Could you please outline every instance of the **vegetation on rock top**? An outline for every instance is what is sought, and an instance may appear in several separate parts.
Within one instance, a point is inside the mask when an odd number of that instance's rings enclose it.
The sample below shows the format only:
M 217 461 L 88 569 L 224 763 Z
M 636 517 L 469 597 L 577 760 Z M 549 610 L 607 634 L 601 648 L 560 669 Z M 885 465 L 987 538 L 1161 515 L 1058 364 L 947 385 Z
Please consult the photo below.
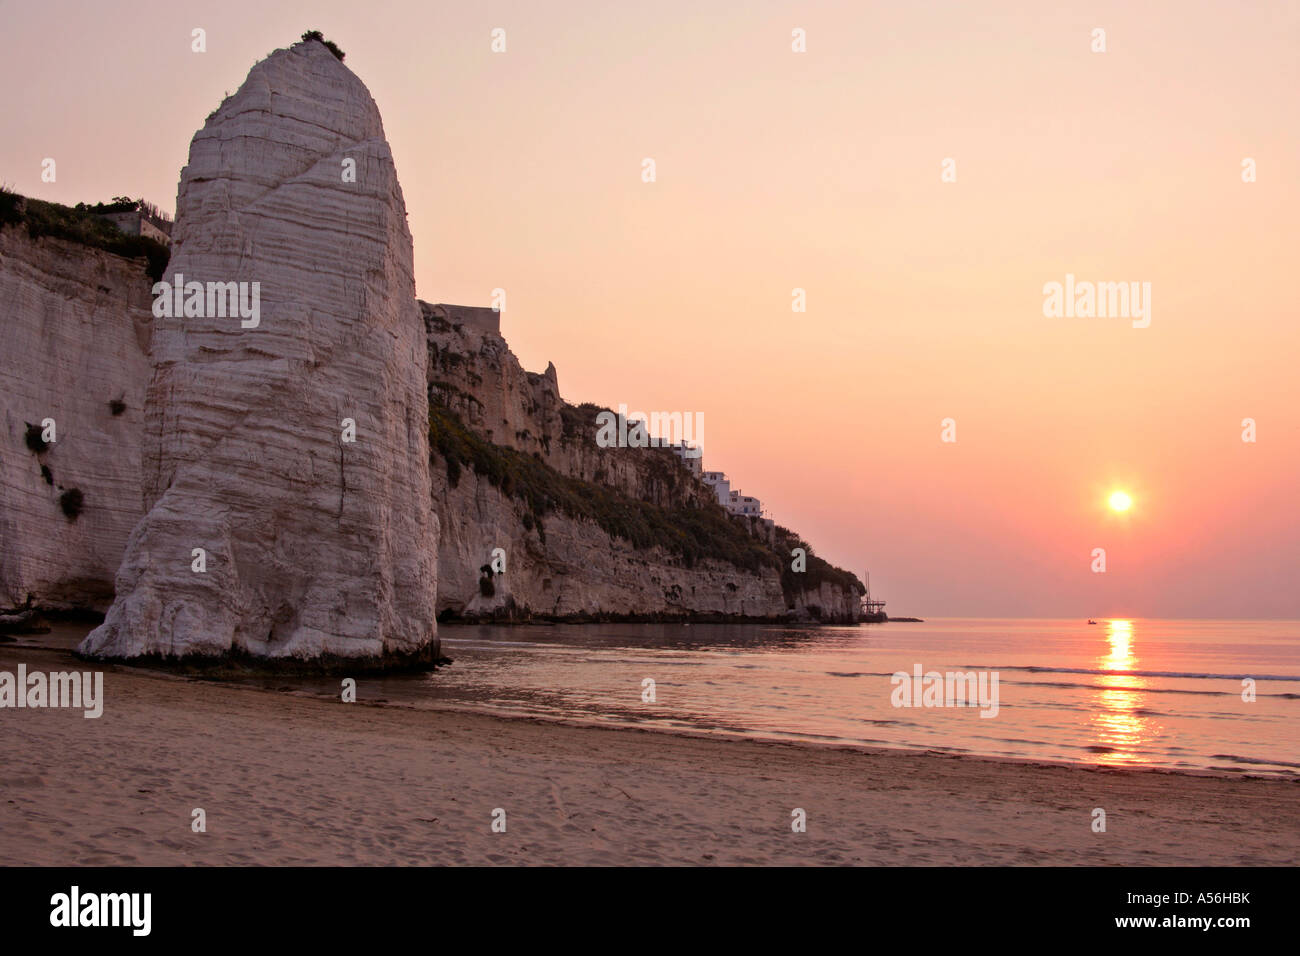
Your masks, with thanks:
M 324 39 L 322 32 L 318 30 L 311 30 L 304 32 L 301 36 L 301 40 L 305 42 L 312 40 L 320 42 L 340 61 L 344 60 L 345 54 L 336 44 L 331 41 Z
M 146 258 L 147 273 L 154 282 L 160 281 L 171 253 L 166 245 L 151 238 L 123 233 L 116 225 L 98 215 L 96 211 L 112 211 L 116 203 L 89 207 L 81 203 L 78 208 L 24 197 L 0 186 L 0 227 L 24 225 L 31 239 L 48 236 L 100 249 L 127 258 Z

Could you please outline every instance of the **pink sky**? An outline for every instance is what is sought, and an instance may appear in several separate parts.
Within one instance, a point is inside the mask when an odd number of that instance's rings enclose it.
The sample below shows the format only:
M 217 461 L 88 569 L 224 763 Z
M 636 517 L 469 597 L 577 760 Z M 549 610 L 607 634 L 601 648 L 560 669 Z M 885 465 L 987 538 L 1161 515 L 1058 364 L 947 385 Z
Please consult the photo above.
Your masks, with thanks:
M 28 195 L 69 203 L 141 194 L 170 210 L 192 133 L 257 60 L 314 27 L 339 44 L 381 107 L 408 205 L 421 298 L 486 306 L 495 287 L 508 291 L 502 332 L 528 369 L 555 362 L 566 399 L 705 414 L 705 467 L 722 470 L 832 562 L 863 571 L 895 614 L 1300 617 L 1300 293 L 1295 280 L 1300 209 L 1300 3 L 1017 4 L 931 3 L 488 3 L 464 4 L 322 2 L 306 15 L 296 3 L 220 3 L 0 4 L 0 182 Z M 1151 282 L 1153 322 L 1138 330 L 1125 318 L 1044 318 L 1042 286 L 1069 273 L 1086 280 Z M 1121 486 L 1136 499 L 1127 517 L 1108 513 L 1104 499 Z M 57 159 L 58 182 L 40 182 L 42 158 Z M 792 288 L 807 289 L 808 312 L 791 313 Z M 207 30 L 207 53 L 190 52 L 192 28 Z M 507 53 L 490 52 L 492 28 L 506 29 Z M 1258 442 L 1241 442 L 1241 419 L 1257 420 Z M 957 442 L 940 442 L 940 421 L 956 419 Z M 1090 571 L 1095 547 L 1107 549 L 1107 574 Z M 1242 183 L 1242 158 L 1257 161 L 1258 182 Z M 1093 28 L 1106 29 L 1106 53 L 1090 52 Z M 791 52 L 792 29 L 807 31 L 807 53 Z M 641 182 L 642 158 L 656 160 L 658 181 Z M 940 182 L 944 158 L 956 160 L 957 183 Z

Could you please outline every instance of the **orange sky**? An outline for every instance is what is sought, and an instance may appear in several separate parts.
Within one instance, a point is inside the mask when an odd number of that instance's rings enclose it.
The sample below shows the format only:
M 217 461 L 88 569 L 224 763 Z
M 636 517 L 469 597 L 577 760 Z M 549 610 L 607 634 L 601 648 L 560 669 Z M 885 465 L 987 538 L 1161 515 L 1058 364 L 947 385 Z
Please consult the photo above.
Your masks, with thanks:
M 1297 231 L 1300 214 L 1300 3 L 1015 4 L 933 3 L 490 3 L 463 4 L 322 2 L 309 17 L 294 3 L 134 3 L 129 14 L 96 3 L 0 4 L 0 181 L 28 195 L 65 202 L 141 194 L 170 209 L 192 133 L 256 60 L 314 27 L 339 44 L 380 105 L 408 204 L 421 298 L 486 306 L 494 287 L 508 291 L 502 331 L 528 369 L 555 362 L 568 400 L 705 413 L 706 460 L 836 563 L 873 574 L 873 585 L 897 614 L 1098 615 L 1300 617 L 1300 416 Z M 1121 318 L 1044 318 L 1042 286 L 1069 273 L 1082 280 L 1151 282 L 1154 318 L 1145 330 Z M 1104 499 L 1117 486 L 1135 495 L 1128 517 L 1109 515 Z M 807 289 L 808 312 L 791 313 L 791 288 Z M 1094 547 L 1107 548 L 1107 574 L 1090 572 Z M 1258 421 L 1258 443 L 1240 441 L 1242 418 Z M 491 28 L 506 29 L 507 53 L 490 52 Z M 57 183 L 39 181 L 45 156 L 58 161 Z M 1258 183 L 1241 182 L 1242 158 L 1257 160 Z M 207 53 L 190 52 L 193 27 L 207 30 Z M 1092 28 L 1106 29 L 1107 53 L 1090 52 Z M 957 442 L 940 442 L 941 419 L 957 420 Z M 793 28 L 807 30 L 807 53 L 790 52 Z M 956 159 L 957 183 L 940 182 L 943 158 Z M 656 160 L 658 181 L 641 182 L 642 158 Z

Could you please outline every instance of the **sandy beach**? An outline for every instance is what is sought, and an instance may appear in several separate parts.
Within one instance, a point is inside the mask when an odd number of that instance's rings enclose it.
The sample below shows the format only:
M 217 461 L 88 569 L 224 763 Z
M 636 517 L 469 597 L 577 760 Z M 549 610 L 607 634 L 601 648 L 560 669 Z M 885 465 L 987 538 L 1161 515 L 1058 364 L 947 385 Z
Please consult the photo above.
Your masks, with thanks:
M 1222 776 L 1021 763 L 1004 760 L 711 738 L 329 700 L 108 667 L 103 717 L 92 720 L 69 710 L 0 710 L 0 864 L 17 864 L 622 864 L 931 865 L 1040 864 L 1250 865 L 1295 863 L 1300 853 L 1300 782 Z M 0 644 L 0 670 L 65 670 L 85 666 L 64 652 Z M 1091 831 L 1093 808 L 1107 810 L 1107 833 Z M 807 832 L 790 830 L 795 807 L 807 812 Z M 206 811 L 207 832 L 191 832 L 193 809 Z M 506 833 L 492 832 L 495 809 L 506 811 Z

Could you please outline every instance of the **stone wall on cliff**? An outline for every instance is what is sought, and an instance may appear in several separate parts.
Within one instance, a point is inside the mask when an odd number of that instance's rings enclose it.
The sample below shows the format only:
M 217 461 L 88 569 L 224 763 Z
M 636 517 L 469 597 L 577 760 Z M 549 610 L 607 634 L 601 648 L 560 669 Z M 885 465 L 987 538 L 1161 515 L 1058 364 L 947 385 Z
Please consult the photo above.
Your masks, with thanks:
M 0 611 L 22 608 L 104 611 L 112 600 L 114 579 L 129 534 L 143 513 L 141 489 L 141 441 L 145 389 L 149 379 L 150 285 L 143 260 L 126 259 L 101 250 L 55 238 L 30 239 L 23 226 L 0 227 L 0 391 L 3 395 L 0 460 Z M 38 451 L 27 445 L 27 429 L 48 419 L 54 420 L 54 441 Z M 74 516 L 66 514 L 60 499 L 79 491 L 82 509 Z
M 262 658 L 403 660 L 436 658 L 435 619 L 437 520 L 429 504 L 425 333 L 414 295 L 412 247 L 401 190 L 376 104 L 360 80 L 319 42 L 306 41 L 261 60 L 194 137 L 179 189 L 168 278 L 183 274 L 186 283 L 258 283 L 261 313 L 255 326 L 206 308 L 201 315 L 156 315 L 143 451 L 144 517 L 132 533 L 116 580 L 116 599 L 103 623 L 81 646 L 86 654 L 112 657 L 247 654 Z M 195 549 L 203 549 L 205 570 L 195 571 Z M 355 441 L 346 441 L 347 423 L 355 427 Z

